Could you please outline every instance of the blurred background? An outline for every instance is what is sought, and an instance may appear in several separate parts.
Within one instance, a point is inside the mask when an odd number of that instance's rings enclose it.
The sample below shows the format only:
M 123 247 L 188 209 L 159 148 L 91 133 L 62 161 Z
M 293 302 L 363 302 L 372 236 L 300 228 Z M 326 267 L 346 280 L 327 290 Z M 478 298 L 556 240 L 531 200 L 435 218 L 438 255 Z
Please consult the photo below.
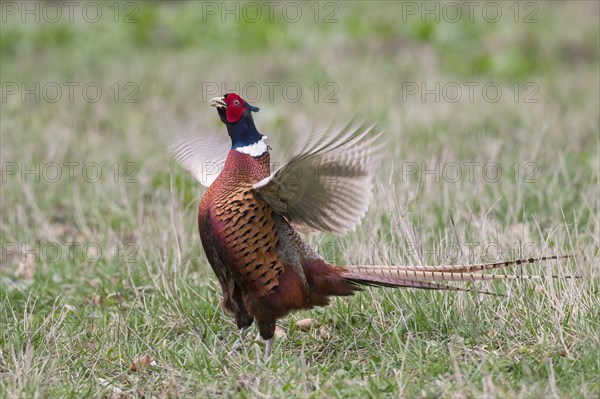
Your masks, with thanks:
M 499 162 L 502 174 L 520 182 L 526 173 L 538 180 L 560 152 L 570 171 L 592 171 L 597 164 L 598 102 L 598 5 L 594 2 L 521 3 L 401 2 L 340 2 L 264 2 L 135 2 L 64 4 L 52 2 L 7 2 L 2 5 L 1 65 L 2 69 L 2 160 L 32 163 L 52 161 L 98 162 L 106 174 L 134 175 L 144 183 L 125 186 L 128 190 L 150 190 L 149 196 L 168 187 L 169 175 L 178 173 L 159 138 L 177 133 L 223 129 L 207 99 L 234 90 L 262 109 L 257 118 L 258 127 L 268 135 L 277 155 L 298 137 L 335 121 L 341 123 L 357 116 L 378 122 L 390 143 L 386 159 L 384 174 L 402 196 L 407 180 L 444 188 L 443 168 L 435 172 L 436 162 L 460 162 L 458 183 L 496 190 L 499 185 L 482 179 L 485 162 Z M 74 185 L 61 177 L 54 185 L 31 184 L 32 195 L 44 194 L 47 210 L 67 205 L 78 190 L 89 190 L 91 185 Z M 4 185 L 5 206 L 20 203 L 21 189 Z M 475 185 L 465 177 L 469 171 L 461 162 L 479 162 Z M 427 168 L 434 170 L 431 180 L 423 177 Z M 21 183 L 22 168 L 18 169 L 16 182 Z M 117 162 L 113 172 L 105 169 Z M 507 169 L 519 161 L 519 168 Z
M 207 100 L 232 90 L 262 109 L 256 118 L 259 129 L 269 136 L 275 159 L 282 159 L 297 138 L 328 125 L 358 117 L 377 122 L 389 144 L 379 177 L 389 202 L 386 213 L 416 215 L 413 221 L 436 229 L 448 226 L 448 211 L 471 214 L 482 210 L 514 225 L 533 214 L 551 225 L 582 204 L 581 194 L 593 194 L 598 175 L 598 5 L 594 2 L 519 3 L 403 2 L 314 2 L 189 2 L 129 2 L 103 3 L 7 2 L 2 4 L 1 66 L 2 80 L 2 160 L 9 163 L 3 170 L 2 234 L 12 241 L 33 225 L 52 226 L 52 216 L 77 226 L 72 210 L 79 201 L 84 215 L 88 205 L 120 235 L 137 235 L 138 220 L 130 217 L 156 205 L 150 198 L 169 194 L 171 177 L 186 205 L 195 205 L 202 189 L 170 160 L 163 139 L 178 133 L 225 132 Z M 594 199 L 577 213 L 578 221 L 588 222 Z
M 0 232 L 3 252 L 0 264 L 2 317 L 14 324 L 3 333 L 11 341 L 27 313 L 52 314 L 58 298 L 78 309 L 103 303 L 94 316 L 110 325 L 111 313 L 124 305 L 135 308 L 142 286 L 158 291 L 156 311 L 169 321 L 190 316 L 192 325 L 217 318 L 218 289 L 201 249 L 196 230 L 195 212 L 204 189 L 170 159 L 164 138 L 181 133 L 226 132 L 208 99 L 234 91 L 262 110 L 254 117 L 259 130 L 268 136 L 276 159 L 284 159 L 294 141 L 333 122 L 342 123 L 358 116 L 377 123 L 388 143 L 376 180 L 375 199 L 362 225 L 347 237 L 312 236 L 308 239 L 334 262 L 452 262 L 467 259 L 478 261 L 551 252 L 582 252 L 597 257 L 599 229 L 598 195 L 599 173 L 599 2 L 584 1 L 536 2 L 223 2 L 219 1 L 87 2 L 2 1 L 0 45 L 1 104 L 0 119 L 2 175 Z M 59 379 L 42 366 L 37 378 L 8 384 L 5 393 L 70 392 L 64 386 L 56 391 L 35 390 L 39 381 Z M 74 383 L 96 392 L 104 385 L 82 373 Z M 160 300 L 176 298 L 184 304 L 161 310 Z M 482 244 L 490 240 L 500 244 L 491 259 Z M 81 337 L 86 318 L 81 316 L 70 337 Z M 227 334 L 234 334 L 233 325 L 224 317 Z M 443 250 L 448 243 L 456 243 L 451 256 Z M 532 243 L 528 250 L 519 243 Z

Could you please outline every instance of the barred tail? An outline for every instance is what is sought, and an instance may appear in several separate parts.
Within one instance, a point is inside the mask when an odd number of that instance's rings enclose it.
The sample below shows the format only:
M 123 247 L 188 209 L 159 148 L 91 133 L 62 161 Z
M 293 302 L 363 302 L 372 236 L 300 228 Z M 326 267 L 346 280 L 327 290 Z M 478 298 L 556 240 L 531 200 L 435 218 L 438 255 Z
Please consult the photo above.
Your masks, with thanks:
M 508 274 L 489 274 L 475 273 L 479 271 L 498 269 L 505 267 L 539 262 L 557 259 L 563 259 L 572 257 L 572 255 L 559 255 L 545 257 L 522 259 L 502 262 L 468 265 L 420 266 L 346 266 L 342 277 L 359 285 L 366 285 L 396 287 L 408 287 L 437 290 L 466 291 L 474 291 L 470 289 L 437 283 L 440 281 L 444 282 L 455 281 L 474 281 L 507 280 L 525 279 L 529 280 L 545 278 L 545 276 L 539 276 Z M 482 293 L 492 294 L 488 292 L 475 291 Z M 570 278 L 570 275 L 563 278 Z M 550 276 L 556 278 L 558 276 Z

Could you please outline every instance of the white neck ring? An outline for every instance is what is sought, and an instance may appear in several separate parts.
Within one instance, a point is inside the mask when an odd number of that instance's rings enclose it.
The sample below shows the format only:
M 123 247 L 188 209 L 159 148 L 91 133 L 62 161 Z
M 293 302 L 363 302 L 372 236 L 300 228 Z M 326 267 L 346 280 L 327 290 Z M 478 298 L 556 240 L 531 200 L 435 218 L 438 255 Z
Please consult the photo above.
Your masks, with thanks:
M 268 146 L 265 142 L 266 136 L 262 136 L 260 140 L 255 143 L 246 146 L 233 148 L 237 151 L 251 156 L 256 157 L 263 155 L 264 153 L 268 151 Z

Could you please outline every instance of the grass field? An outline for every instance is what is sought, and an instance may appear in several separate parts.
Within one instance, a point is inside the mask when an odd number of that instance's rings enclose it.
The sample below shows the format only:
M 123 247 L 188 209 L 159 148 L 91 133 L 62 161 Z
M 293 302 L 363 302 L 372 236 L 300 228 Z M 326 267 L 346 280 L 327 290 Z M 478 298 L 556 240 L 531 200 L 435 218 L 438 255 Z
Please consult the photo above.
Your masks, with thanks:
M 211 397 L 431 397 L 597 398 L 600 394 L 600 366 L 599 47 L 598 2 L 462 2 L 380 2 L 260 3 L 185 2 L 93 3 L 2 2 L 0 46 L 2 94 L 1 123 L 0 398 L 106 397 L 116 398 Z M 197 231 L 196 211 L 204 189 L 170 158 L 163 140 L 174 133 L 226 132 L 207 100 L 225 91 L 238 91 L 261 110 L 255 118 L 259 130 L 268 135 L 276 159 L 284 160 L 294 140 L 331 123 L 361 116 L 378 123 L 388 144 L 375 180 L 374 200 L 363 222 L 347 237 L 313 233 L 306 238 L 330 261 L 339 264 L 438 264 L 502 260 L 546 254 L 577 253 L 577 258 L 512 269 L 516 273 L 565 276 L 579 274 L 581 278 L 486 283 L 479 287 L 505 296 L 402 290 L 369 289 L 351 298 L 335 299 L 329 307 L 293 314 L 278 322 L 286 336 L 276 339 L 271 361 L 262 363 L 263 341 L 250 339 L 239 354 L 227 355 L 238 334 L 233 321 L 219 309 L 220 288 L 204 256 Z M 311 317 L 317 325 L 303 332 L 295 322 Z

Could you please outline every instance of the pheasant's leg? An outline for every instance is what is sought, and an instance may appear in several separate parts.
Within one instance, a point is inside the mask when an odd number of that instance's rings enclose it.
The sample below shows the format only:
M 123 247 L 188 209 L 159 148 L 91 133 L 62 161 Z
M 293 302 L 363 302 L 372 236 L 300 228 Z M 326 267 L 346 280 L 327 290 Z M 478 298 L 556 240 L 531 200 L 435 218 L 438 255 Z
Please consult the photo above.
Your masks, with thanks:
M 266 341 L 265 357 L 264 359 L 266 362 L 269 358 L 272 352 L 272 350 L 274 339 L 272 336 L 271 338 Z
M 275 320 L 269 321 L 258 322 L 258 326 L 261 337 L 266 340 L 265 361 L 270 357 L 272 350 L 274 333 L 275 331 Z
M 247 326 L 248 327 L 244 327 L 240 330 L 240 334 L 238 338 L 234 343 L 230 352 L 229 351 L 229 355 L 231 355 L 236 352 L 241 347 L 250 328 Z

